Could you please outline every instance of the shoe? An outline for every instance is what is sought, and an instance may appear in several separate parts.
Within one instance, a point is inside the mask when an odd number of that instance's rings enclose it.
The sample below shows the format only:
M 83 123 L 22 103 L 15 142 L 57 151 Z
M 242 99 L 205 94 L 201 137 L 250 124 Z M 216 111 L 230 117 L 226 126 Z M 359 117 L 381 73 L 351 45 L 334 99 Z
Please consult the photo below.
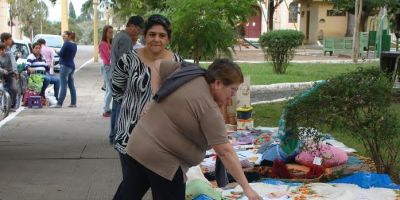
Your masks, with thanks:
M 106 89 L 104 86 L 100 88 L 102 89 L 101 90 L 105 91 Z
M 111 117 L 111 112 L 109 111 L 105 112 L 101 115 L 104 117 Z
M 61 108 L 62 106 L 63 105 L 56 104 L 54 105 L 49 106 L 49 108 Z
M 74 105 L 72 104 L 67 107 L 72 108 L 76 108 L 77 106 L 78 105 Z

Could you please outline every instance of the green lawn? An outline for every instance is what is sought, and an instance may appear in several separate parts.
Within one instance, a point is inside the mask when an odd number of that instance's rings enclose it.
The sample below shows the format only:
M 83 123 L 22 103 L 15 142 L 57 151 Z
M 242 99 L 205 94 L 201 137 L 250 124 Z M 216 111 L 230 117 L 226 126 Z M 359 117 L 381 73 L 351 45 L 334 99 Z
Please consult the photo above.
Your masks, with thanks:
M 272 63 L 254 64 L 246 63 L 240 64 L 242 70 L 245 75 L 250 75 L 252 85 L 260 85 L 277 83 L 296 82 L 306 82 L 311 81 L 324 80 L 333 76 L 339 74 L 355 70 L 358 67 L 364 67 L 379 66 L 378 63 L 360 64 L 298 64 L 294 63 L 289 65 L 287 69 L 287 73 L 282 75 L 278 75 L 273 73 L 272 68 Z

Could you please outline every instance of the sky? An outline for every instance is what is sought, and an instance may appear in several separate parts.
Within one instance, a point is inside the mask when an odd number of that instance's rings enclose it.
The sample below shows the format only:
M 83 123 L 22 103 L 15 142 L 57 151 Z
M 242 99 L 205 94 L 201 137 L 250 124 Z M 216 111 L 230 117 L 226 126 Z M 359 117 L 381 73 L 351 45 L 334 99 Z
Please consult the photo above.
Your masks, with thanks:
M 49 0 L 43 0 L 48 6 L 49 13 L 48 20 L 51 21 L 61 21 L 61 8 L 60 3 L 61 5 L 61 0 L 57 0 L 57 2 L 54 6 Z M 81 10 L 82 4 L 86 1 L 84 0 L 69 0 L 69 2 L 71 1 L 74 6 L 77 18 L 81 13 L 80 10 Z

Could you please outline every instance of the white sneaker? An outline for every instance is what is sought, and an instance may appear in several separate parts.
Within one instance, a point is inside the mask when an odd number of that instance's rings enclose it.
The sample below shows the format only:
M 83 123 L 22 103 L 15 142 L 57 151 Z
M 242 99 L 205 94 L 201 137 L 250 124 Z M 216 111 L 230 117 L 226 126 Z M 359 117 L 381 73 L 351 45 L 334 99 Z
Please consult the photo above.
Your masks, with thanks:
M 49 108 L 62 108 L 62 106 L 58 104 L 53 105 L 49 106 Z

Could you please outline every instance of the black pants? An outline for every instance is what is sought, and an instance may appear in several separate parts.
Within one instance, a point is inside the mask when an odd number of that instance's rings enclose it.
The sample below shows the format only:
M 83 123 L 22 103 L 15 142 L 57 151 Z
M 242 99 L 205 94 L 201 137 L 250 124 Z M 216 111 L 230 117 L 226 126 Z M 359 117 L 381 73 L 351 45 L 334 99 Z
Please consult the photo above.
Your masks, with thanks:
M 113 199 L 114 200 L 141 200 L 149 188 L 151 188 L 153 197 L 154 200 L 185 200 L 185 185 L 182 171 L 179 167 L 172 181 L 169 180 L 162 177 L 148 169 L 132 158 L 127 155 L 125 160 L 125 176 L 118 189 Z
M 16 79 L 14 74 L 11 74 L 3 76 L 4 77 L 5 85 L 4 85 L 10 95 L 11 101 L 11 108 L 15 108 L 17 102 L 17 98 L 16 100 L 18 90 L 17 85 L 17 79 Z

